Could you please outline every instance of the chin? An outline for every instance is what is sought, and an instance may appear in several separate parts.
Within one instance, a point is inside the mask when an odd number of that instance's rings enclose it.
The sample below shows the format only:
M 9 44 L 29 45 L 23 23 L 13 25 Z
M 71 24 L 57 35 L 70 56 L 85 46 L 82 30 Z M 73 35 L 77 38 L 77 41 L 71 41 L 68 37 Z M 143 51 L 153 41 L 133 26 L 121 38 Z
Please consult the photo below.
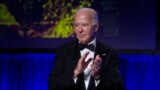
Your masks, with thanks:
M 87 44 L 89 42 L 86 40 L 81 40 L 79 41 L 83 44 Z
M 83 44 L 87 43 L 86 42 L 85 40 L 79 39 L 79 41 Z
M 79 41 L 83 44 L 89 43 L 87 42 L 90 41 L 89 39 L 85 38 L 78 38 Z

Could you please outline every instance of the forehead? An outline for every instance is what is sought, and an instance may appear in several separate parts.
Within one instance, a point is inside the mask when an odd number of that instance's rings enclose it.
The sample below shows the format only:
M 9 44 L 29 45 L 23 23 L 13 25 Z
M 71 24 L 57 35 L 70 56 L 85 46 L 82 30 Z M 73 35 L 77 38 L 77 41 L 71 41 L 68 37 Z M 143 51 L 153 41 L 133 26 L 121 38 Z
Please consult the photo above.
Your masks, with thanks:
M 80 20 L 87 21 L 91 21 L 92 20 L 92 16 L 90 12 L 88 12 L 82 11 L 84 12 L 79 12 L 75 14 L 74 19 L 74 21 L 82 21 Z

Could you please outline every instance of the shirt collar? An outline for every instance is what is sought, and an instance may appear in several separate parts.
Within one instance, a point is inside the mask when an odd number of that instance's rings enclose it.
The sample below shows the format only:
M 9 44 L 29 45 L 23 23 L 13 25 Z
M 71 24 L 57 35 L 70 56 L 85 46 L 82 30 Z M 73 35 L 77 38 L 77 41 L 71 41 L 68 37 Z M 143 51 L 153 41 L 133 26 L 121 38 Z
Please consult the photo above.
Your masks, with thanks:
M 96 46 L 96 39 L 95 37 L 92 41 L 87 44 L 87 45 L 92 44 L 94 44 L 95 48 Z M 80 44 L 80 41 L 79 42 Z
M 93 40 L 92 38 L 92 42 L 91 40 L 87 45 L 93 44 L 94 46 L 94 51 L 96 47 L 96 38 L 94 38 Z M 80 43 L 80 42 L 79 41 L 79 43 Z
M 96 38 L 94 38 L 89 44 L 88 42 L 88 46 L 90 44 L 94 44 L 95 48 L 96 46 Z

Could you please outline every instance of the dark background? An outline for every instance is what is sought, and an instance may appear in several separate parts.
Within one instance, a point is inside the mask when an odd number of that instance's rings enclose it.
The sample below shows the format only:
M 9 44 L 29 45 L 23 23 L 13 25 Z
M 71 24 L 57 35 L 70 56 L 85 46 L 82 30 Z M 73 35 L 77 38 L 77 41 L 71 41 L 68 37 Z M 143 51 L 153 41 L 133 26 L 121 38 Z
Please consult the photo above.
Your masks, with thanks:
M 120 50 L 120 57 L 119 61 L 120 67 L 120 73 L 124 83 L 125 90 L 159 90 L 160 74 L 160 34 L 159 36 L 160 31 L 157 22 L 158 17 L 156 5 L 157 5 L 155 0 L 90 0 L 93 1 L 92 6 L 94 8 L 98 11 L 100 18 L 101 23 L 100 30 L 98 38 L 103 41 L 108 45 L 117 49 Z M 24 36 L 22 37 L 17 34 L 16 29 L 11 27 L 5 24 L 0 24 L 0 90 L 48 90 L 48 78 L 51 72 L 54 62 L 56 55 L 54 51 L 55 47 L 56 47 L 73 39 L 74 38 L 43 38 L 39 37 L 33 38 L 27 36 L 28 31 L 30 26 L 33 22 L 38 21 L 42 19 L 42 5 L 48 1 L 46 0 L 1 0 L 0 3 L 6 4 L 8 7 L 10 12 L 13 14 L 20 26 L 19 28 L 24 32 Z M 78 0 L 74 0 L 74 4 L 76 5 Z M 38 31 L 42 29 L 40 24 Z M 0 17 L 0 23 L 2 23 L 1 16 Z M 27 2 L 32 2 L 32 4 L 30 3 L 27 4 Z M 62 1 L 64 0 L 57 0 Z
M 91 7 L 96 9 L 100 17 L 100 30 L 98 35 L 98 39 L 108 45 L 112 47 L 126 52 L 130 51 L 134 51 L 134 50 L 139 52 L 143 51 L 150 52 L 158 52 L 159 46 L 159 36 L 158 34 L 159 32 L 156 26 L 157 24 L 156 17 L 156 1 L 154 0 L 105 0 L 97 1 L 99 0 L 94 0 L 94 1 L 91 6 Z M 53 49 L 73 39 L 73 37 L 64 38 L 58 37 L 60 38 L 31 38 L 26 35 L 29 26 L 32 22 L 40 20 L 42 18 L 42 14 L 43 10 L 41 6 L 48 0 L 28 0 L 34 2 L 31 4 L 27 4 L 27 0 L 22 0 L 20 3 L 19 0 L 8 0 L 4 1 L 0 1 L 8 6 L 8 7 L 10 11 L 15 17 L 22 27 L 23 27 L 24 35 L 23 37 L 18 37 L 18 35 L 14 32 L 7 32 L 9 31 L 13 31 L 8 27 L 4 25 L 0 25 L 0 31 L 1 29 L 0 36 L 1 34 L 0 43 L 1 41 L 0 47 L 2 50 L 13 49 L 19 49 L 17 50 L 26 49 L 30 50 L 35 49 Z

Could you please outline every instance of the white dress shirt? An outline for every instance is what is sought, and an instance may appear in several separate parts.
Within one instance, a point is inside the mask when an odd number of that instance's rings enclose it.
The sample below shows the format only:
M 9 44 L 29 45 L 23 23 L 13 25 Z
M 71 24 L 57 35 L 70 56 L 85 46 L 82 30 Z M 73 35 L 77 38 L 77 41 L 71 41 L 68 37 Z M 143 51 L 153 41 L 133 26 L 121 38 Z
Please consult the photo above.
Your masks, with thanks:
M 87 90 L 89 84 L 91 73 L 91 66 L 93 62 L 93 60 L 88 64 L 88 65 L 86 69 L 85 69 L 83 73 L 84 73 L 84 81 L 86 90 Z M 85 61 L 89 60 L 91 58 L 92 59 L 94 59 L 95 51 L 92 51 L 87 48 L 84 48 L 84 49 L 80 51 L 81 56 L 87 52 L 89 52 L 88 56 L 86 57 Z M 88 42 L 88 46 L 90 44 L 94 44 L 95 48 L 96 46 L 96 38 L 94 39 L 89 43 Z M 97 86 L 99 84 L 100 80 L 96 81 L 98 80 L 95 80 L 95 85 Z M 77 79 L 77 78 L 75 78 L 74 80 L 76 83 Z
M 84 81 L 86 89 L 87 89 L 89 84 L 91 73 L 91 64 L 93 63 L 93 59 L 88 65 L 86 69 L 85 69 L 83 73 L 84 73 Z M 94 59 L 94 56 L 95 52 L 88 49 L 89 48 L 84 48 L 84 49 L 80 51 L 81 56 L 87 52 L 89 52 L 88 56 L 86 57 L 85 61 L 87 61 L 91 58 Z M 96 46 L 96 39 L 94 39 L 88 44 L 94 44 L 95 48 Z

